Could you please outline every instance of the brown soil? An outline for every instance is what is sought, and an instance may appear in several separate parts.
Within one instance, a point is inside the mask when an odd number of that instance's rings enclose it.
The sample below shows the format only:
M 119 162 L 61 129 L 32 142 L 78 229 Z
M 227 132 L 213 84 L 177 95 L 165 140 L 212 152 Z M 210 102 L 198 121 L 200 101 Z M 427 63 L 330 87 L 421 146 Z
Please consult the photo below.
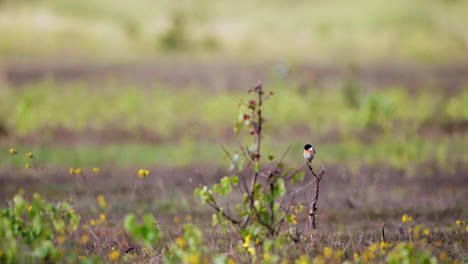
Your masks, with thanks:
M 275 78 L 284 78 L 297 81 L 306 88 L 311 85 L 324 86 L 329 83 L 346 80 L 351 76 L 351 67 L 339 65 L 302 64 L 290 67 L 285 64 L 277 63 L 246 65 L 230 62 L 167 62 L 141 62 L 132 64 L 102 65 L 71 64 L 54 62 L 36 63 L 10 64 L 4 65 L 4 79 L 11 84 L 20 86 L 28 83 L 50 78 L 60 82 L 79 81 L 99 82 L 117 79 L 122 82 L 150 85 L 154 83 L 160 83 L 178 87 L 194 86 L 205 87 L 213 90 L 226 89 L 230 90 L 245 89 L 260 80 L 267 82 Z M 376 88 L 396 85 L 413 89 L 420 89 L 430 87 L 441 89 L 448 92 L 455 92 L 468 85 L 468 64 L 461 64 L 438 66 L 394 65 L 357 65 L 354 70 L 355 74 L 353 78 L 366 87 Z

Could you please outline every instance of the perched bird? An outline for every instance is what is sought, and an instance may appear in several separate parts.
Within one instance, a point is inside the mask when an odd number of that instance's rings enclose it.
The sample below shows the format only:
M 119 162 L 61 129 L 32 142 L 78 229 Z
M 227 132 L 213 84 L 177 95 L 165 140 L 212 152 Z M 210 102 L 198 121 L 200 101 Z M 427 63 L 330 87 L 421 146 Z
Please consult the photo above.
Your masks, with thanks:
M 304 147 L 303 155 L 305 160 L 309 162 L 311 162 L 314 158 L 316 152 L 312 146 L 313 145 L 307 144 Z

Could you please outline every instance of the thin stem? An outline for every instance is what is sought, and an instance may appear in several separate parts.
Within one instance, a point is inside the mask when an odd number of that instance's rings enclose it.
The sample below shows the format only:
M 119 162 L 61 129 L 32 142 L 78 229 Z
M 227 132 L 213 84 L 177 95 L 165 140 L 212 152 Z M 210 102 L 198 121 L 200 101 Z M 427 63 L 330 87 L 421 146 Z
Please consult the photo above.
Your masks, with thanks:
M 309 170 L 315 178 L 314 195 L 312 202 L 310 206 L 309 215 L 309 230 L 315 230 L 316 228 L 316 218 L 317 204 L 319 196 L 319 190 L 320 184 L 319 186 L 322 177 L 325 171 L 323 168 L 323 164 L 322 166 L 322 170 L 320 174 L 318 175 L 314 172 L 310 162 L 307 161 L 306 163 Z

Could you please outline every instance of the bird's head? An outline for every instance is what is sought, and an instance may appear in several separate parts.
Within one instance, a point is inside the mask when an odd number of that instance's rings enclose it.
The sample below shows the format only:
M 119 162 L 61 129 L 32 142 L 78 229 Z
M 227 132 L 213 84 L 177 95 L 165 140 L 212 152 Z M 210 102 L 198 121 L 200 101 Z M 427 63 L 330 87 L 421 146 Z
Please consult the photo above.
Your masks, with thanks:
M 308 150 L 312 148 L 312 145 L 308 144 L 307 143 L 304 147 L 305 150 Z

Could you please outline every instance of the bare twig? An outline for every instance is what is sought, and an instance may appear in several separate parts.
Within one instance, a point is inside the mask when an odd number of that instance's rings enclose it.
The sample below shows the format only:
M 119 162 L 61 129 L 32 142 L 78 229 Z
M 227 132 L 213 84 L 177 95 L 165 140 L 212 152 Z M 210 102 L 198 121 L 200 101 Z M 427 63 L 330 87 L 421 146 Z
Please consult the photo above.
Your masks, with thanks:
M 386 242 L 385 233 L 385 228 L 384 230 L 385 224 L 386 223 L 382 222 L 380 228 L 381 226 L 381 240 L 382 242 Z
M 312 202 L 309 207 L 310 208 L 309 213 L 309 230 L 315 230 L 316 228 L 316 218 L 317 204 L 319 196 L 319 192 L 320 182 L 324 174 L 325 170 L 322 163 L 322 170 L 318 175 L 314 172 L 310 162 L 307 161 L 306 163 L 309 169 L 309 170 L 315 178 L 314 196 Z

